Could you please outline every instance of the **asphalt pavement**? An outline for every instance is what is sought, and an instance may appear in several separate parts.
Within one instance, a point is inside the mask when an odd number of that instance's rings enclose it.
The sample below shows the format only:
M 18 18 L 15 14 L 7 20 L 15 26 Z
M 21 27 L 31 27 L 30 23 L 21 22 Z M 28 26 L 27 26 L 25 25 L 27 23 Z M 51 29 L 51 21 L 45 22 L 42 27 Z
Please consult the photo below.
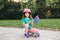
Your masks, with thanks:
M 26 38 L 24 35 L 24 30 L 21 28 L 14 28 L 4 27 L 0 27 L 0 40 L 60 40 L 60 31 L 56 31 L 44 30 L 40 30 L 39 28 L 40 37 L 37 38 L 33 37 Z

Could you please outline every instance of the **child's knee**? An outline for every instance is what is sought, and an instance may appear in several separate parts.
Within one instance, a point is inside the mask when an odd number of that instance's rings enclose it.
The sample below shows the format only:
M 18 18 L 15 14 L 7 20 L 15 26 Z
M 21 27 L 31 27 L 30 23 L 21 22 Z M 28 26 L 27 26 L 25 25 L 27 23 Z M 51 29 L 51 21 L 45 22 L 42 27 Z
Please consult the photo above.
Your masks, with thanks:
M 35 33 L 33 32 L 38 32 L 38 29 L 34 28 L 32 28 L 28 31 Z

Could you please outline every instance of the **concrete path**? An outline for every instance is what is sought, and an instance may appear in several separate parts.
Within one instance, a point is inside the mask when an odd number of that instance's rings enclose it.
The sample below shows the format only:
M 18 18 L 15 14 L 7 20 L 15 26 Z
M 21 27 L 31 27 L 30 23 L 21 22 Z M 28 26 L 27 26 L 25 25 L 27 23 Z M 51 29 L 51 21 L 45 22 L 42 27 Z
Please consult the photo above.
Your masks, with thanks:
M 60 40 L 60 31 L 53 31 L 43 30 L 39 30 L 40 35 L 41 36 L 37 38 L 33 37 L 27 38 L 22 34 L 24 34 L 24 30 L 23 29 L 15 28 L 2 27 L 0 27 L 0 40 Z

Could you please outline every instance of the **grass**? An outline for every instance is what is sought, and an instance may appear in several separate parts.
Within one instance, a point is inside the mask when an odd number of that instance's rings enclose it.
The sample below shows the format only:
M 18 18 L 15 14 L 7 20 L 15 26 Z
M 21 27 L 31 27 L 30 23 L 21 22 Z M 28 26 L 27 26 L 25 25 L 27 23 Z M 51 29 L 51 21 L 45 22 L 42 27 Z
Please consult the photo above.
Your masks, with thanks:
M 60 19 L 40 19 L 40 21 L 36 24 L 35 22 L 34 27 L 39 28 L 43 28 L 48 29 L 46 28 L 51 29 L 55 29 L 60 30 Z M 20 20 L 0 20 L 0 26 L 2 26 L 6 27 L 6 26 L 10 27 L 14 26 L 12 27 L 22 27 L 22 21 Z
M 33 25 L 37 28 L 43 28 L 48 29 L 46 28 L 51 29 L 55 29 L 60 30 L 60 19 L 41 19 L 38 24 Z
M 20 20 L 0 20 L 0 26 L 2 26 L 7 27 L 5 26 L 12 27 L 22 27 L 22 21 Z

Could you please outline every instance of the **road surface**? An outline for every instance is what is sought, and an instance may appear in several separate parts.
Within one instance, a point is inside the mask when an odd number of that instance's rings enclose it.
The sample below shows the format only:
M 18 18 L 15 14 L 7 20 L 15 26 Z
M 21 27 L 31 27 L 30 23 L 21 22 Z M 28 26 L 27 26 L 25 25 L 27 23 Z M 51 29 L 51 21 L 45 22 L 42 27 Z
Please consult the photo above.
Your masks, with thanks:
M 40 35 L 41 36 L 37 38 L 33 37 L 27 38 L 22 34 L 24 34 L 24 30 L 19 28 L 12 28 L 4 27 L 0 27 L 0 40 L 60 40 L 60 31 L 53 31 L 43 30 L 39 30 Z

